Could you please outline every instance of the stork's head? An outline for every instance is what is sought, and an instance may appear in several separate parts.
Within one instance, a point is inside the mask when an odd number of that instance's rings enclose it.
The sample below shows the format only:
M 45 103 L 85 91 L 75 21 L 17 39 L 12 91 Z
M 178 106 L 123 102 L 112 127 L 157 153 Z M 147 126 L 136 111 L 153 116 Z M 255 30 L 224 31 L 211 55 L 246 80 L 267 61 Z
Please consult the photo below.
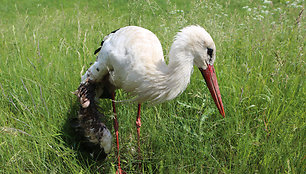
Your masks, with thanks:
M 189 50 L 194 58 L 193 61 L 194 65 L 198 67 L 202 74 L 203 78 L 204 78 L 212 96 L 216 105 L 217 105 L 219 111 L 222 116 L 225 117 L 225 114 L 223 105 L 220 92 L 214 67 L 213 65 L 216 57 L 216 48 L 213 40 L 208 32 L 203 28 L 199 26 L 188 26 L 181 30 L 181 36 L 185 38 L 185 42 L 186 40 L 188 47 L 185 49 Z

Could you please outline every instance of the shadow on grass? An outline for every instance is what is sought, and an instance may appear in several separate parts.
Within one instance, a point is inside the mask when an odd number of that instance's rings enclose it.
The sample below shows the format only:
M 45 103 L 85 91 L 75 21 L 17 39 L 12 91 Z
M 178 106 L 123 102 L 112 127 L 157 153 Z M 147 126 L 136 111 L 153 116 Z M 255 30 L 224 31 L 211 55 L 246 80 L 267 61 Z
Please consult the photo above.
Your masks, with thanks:
M 106 156 L 103 150 L 99 146 L 99 145 L 94 144 L 87 141 L 85 139 L 79 132 L 77 132 L 74 126 L 77 124 L 77 120 L 79 108 L 80 107 L 79 103 L 76 101 L 71 103 L 70 109 L 68 110 L 66 119 L 65 123 L 62 128 L 62 139 L 67 145 L 70 148 L 76 152 L 77 158 L 80 163 L 81 166 L 86 166 L 85 170 L 89 170 L 91 174 L 92 173 L 100 172 L 105 173 L 110 173 L 111 170 L 110 165 L 105 165 L 105 160 Z M 105 118 L 102 118 L 102 122 L 105 121 Z
M 78 115 L 80 105 L 76 100 L 70 103 L 70 108 L 67 113 L 65 123 L 62 128 L 62 139 L 69 148 L 76 152 L 76 157 L 79 163 L 79 165 L 83 167 L 85 171 L 89 171 L 91 173 L 112 173 L 114 169 L 113 169 L 108 160 L 105 160 L 106 156 L 104 154 L 99 146 L 84 140 L 82 137 L 82 135 L 75 131 L 74 125 Z M 123 169 L 127 172 L 138 173 L 141 171 L 152 171 L 151 174 L 154 171 L 158 171 L 158 168 L 152 164 L 153 161 L 144 156 L 142 157 L 145 159 L 139 159 L 138 154 L 131 153 L 127 148 L 127 145 L 124 145 L 124 140 L 121 144 L 121 151 L 120 149 L 121 157 L 121 161 Z M 100 110 L 101 113 L 105 113 L 111 109 L 111 104 L 106 100 L 101 101 L 102 108 Z M 113 119 L 104 117 L 100 120 L 112 131 L 112 127 Z M 116 151 L 113 149 L 110 154 L 111 158 L 115 157 Z M 132 143 L 137 149 L 137 142 L 136 140 Z M 142 164 L 140 168 L 139 166 L 140 162 Z

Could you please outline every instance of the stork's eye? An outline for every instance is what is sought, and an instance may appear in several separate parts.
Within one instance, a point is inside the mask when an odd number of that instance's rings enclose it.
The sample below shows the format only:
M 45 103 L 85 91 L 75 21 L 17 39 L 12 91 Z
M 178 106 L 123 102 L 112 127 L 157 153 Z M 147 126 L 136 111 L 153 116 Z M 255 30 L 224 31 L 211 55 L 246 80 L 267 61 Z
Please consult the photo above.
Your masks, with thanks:
M 209 48 L 207 48 L 207 49 L 207 53 L 212 59 L 213 49 Z

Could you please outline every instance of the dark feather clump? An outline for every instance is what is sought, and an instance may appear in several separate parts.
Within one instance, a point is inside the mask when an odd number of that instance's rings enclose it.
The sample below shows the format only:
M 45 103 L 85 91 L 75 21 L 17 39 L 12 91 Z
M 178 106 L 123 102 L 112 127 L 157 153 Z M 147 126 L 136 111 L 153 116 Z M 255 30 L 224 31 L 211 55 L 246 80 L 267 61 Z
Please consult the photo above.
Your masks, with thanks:
M 104 159 L 107 155 L 104 151 L 103 147 L 100 147 L 100 142 L 103 136 L 103 129 L 107 129 L 104 123 L 102 123 L 100 119 L 105 116 L 97 110 L 97 106 L 94 99 L 95 95 L 95 89 L 96 87 L 94 83 L 90 83 L 88 80 L 83 84 L 81 84 L 76 92 L 78 98 L 80 103 L 80 109 L 78 113 L 78 118 L 73 120 L 71 126 L 75 129 L 75 133 L 79 135 L 79 138 L 81 142 L 81 148 L 86 151 L 90 153 L 94 158 L 100 159 Z

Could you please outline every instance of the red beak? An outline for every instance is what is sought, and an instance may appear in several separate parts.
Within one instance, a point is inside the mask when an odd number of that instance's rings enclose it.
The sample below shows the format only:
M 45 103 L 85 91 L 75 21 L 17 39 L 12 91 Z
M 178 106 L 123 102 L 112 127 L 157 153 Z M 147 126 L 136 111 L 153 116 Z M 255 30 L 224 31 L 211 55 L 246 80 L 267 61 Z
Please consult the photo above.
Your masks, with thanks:
M 206 82 L 207 86 L 208 87 L 214 101 L 217 106 L 220 113 L 224 118 L 225 116 L 225 114 L 223 105 L 219 88 L 216 75 L 214 68 L 214 66 L 208 64 L 208 65 L 207 69 L 203 70 L 204 69 L 199 68 Z

